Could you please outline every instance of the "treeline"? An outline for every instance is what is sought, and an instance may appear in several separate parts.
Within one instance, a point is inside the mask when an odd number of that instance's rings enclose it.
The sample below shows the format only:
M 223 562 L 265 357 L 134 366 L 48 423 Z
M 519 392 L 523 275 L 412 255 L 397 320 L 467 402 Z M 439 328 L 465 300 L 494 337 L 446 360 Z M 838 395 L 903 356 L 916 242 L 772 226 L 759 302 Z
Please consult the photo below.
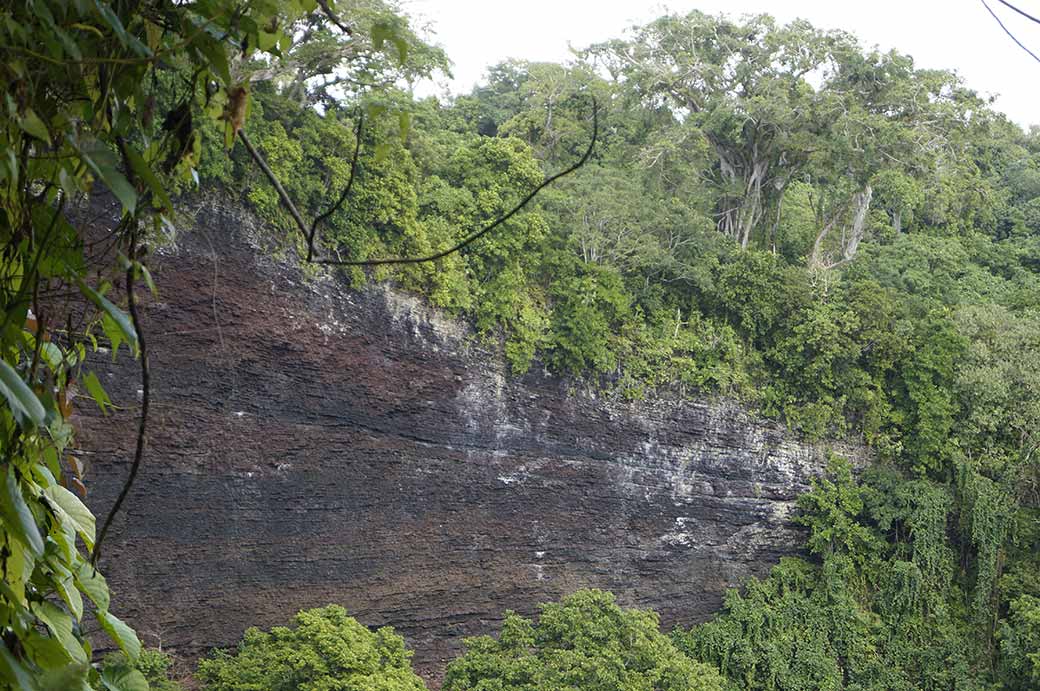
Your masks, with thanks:
M 348 181 L 358 115 L 367 113 L 353 193 L 321 229 L 321 251 L 344 260 L 423 255 L 442 250 L 506 212 L 544 177 L 575 162 L 593 136 L 592 102 L 600 106 L 594 159 L 480 241 L 436 263 L 345 272 L 351 282 L 390 280 L 469 320 L 485 338 L 498 339 L 515 375 L 537 364 L 627 397 L 697 394 L 735 396 L 807 437 L 858 437 L 870 446 L 877 462 L 857 479 L 839 468 L 807 498 L 810 560 L 783 561 L 768 579 L 731 595 L 718 620 L 673 638 L 695 660 L 716 665 L 734 689 L 1027 689 L 1040 683 L 1040 480 L 1035 452 L 1040 402 L 1040 131 L 1023 132 L 948 72 L 917 69 L 909 56 L 864 49 L 852 35 L 759 17 L 737 21 L 696 13 L 662 17 L 620 39 L 589 47 L 570 65 L 512 62 L 495 66 L 475 92 L 446 102 L 414 99 L 390 85 L 443 66 L 444 57 L 409 33 L 393 76 L 368 63 L 363 74 L 333 74 L 325 63 L 287 60 L 281 77 L 256 79 L 247 130 L 296 205 L 317 216 Z M 201 180 L 244 200 L 280 229 L 292 226 L 278 195 L 245 151 L 224 155 L 224 139 L 215 131 L 202 142 Z M 293 47 L 293 55 L 318 55 L 320 30 Z M 382 80 L 383 88 L 340 91 L 344 81 Z
M 443 691 L 489 691 L 500 688 L 533 691 L 580 689 L 654 689 L 658 691 L 725 691 L 725 682 L 713 667 L 691 660 L 659 629 L 658 616 L 650 611 L 621 609 L 609 593 L 585 589 L 557 603 L 543 604 L 537 623 L 507 611 L 498 638 L 483 636 L 467 640 L 465 653 L 448 665 Z M 252 627 L 234 651 L 219 651 L 200 661 L 195 675 L 204 691 L 328 691 L 353 689 L 379 691 L 425 691 L 427 687 L 414 672 L 403 639 L 386 626 L 374 632 L 357 623 L 342 607 L 332 605 L 297 613 L 290 627 L 276 627 L 267 632 Z M 183 691 L 184 687 L 171 679 L 171 658 L 160 651 L 143 652 L 137 664 L 153 691 Z M 117 655 L 108 660 L 109 669 L 125 666 L 125 660 Z

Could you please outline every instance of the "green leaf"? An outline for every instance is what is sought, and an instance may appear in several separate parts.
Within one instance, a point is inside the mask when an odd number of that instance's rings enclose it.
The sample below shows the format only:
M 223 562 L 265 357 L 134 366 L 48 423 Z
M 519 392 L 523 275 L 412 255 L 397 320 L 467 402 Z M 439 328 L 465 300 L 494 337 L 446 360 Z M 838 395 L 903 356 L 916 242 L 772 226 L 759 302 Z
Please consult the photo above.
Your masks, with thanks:
M 12 465 L 8 464 L 6 472 L 0 475 L 3 485 L 0 495 L 0 510 L 7 528 L 30 552 L 33 557 L 38 558 L 44 552 L 44 541 L 31 511 L 23 496 Z
M 78 547 L 75 526 L 70 523 L 62 523 L 54 522 L 49 533 L 49 538 L 55 542 L 59 549 L 66 563 L 71 563 L 78 557 Z
M 384 43 L 388 40 L 394 44 L 397 49 L 400 63 L 406 62 L 408 51 L 408 44 L 400 35 L 395 26 L 385 22 L 378 22 L 371 28 L 371 36 L 375 50 L 382 50 Z
M 75 579 L 79 589 L 91 599 L 99 612 L 106 612 L 110 605 L 110 596 L 106 580 L 102 574 L 88 562 L 83 562 L 80 567 Z
M 19 425 L 23 427 L 32 427 L 41 425 L 45 422 L 46 411 L 35 394 L 12 367 L 6 361 L 0 360 L 0 391 Z
M 143 674 L 138 670 L 125 665 L 118 665 L 105 668 L 102 672 L 101 677 L 102 684 L 109 691 L 149 691 L 149 685 Z
M 118 165 L 114 154 L 102 144 L 95 142 L 79 148 L 79 152 L 83 161 L 91 170 L 112 192 L 120 201 L 128 212 L 132 214 L 136 211 L 137 194 L 125 177 L 118 169 Z
M 21 639 L 33 662 L 42 672 L 37 679 L 38 686 L 49 691 L 53 690 L 70 691 L 76 687 L 74 682 L 70 684 L 69 681 L 82 676 L 85 665 L 72 662 L 62 643 L 56 637 L 35 628 Z
M 278 34 L 266 32 L 262 30 L 258 32 L 258 48 L 263 51 L 268 51 L 276 45 L 278 40 Z
M 148 268 L 142 263 L 138 261 L 135 264 L 137 270 L 141 275 L 146 285 L 154 297 L 158 297 L 158 292 L 152 276 Z
M 96 616 L 98 621 L 104 630 L 121 648 L 131 663 L 136 663 L 141 650 L 141 644 L 132 628 L 107 611 L 97 611 Z
M 128 315 L 117 307 L 106 298 L 89 286 L 80 278 L 77 282 L 81 292 L 105 314 L 110 317 L 131 346 L 131 350 L 136 354 L 138 349 L 138 342 L 137 335 Z
M 89 682 L 91 668 L 90 664 L 67 664 L 58 669 L 47 670 L 41 676 L 39 686 L 41 691 L 94 691 Z
M 64 277 L 71 273 L 80 273 L 85 271 L 85 265 L 81 242 L 78 233 L 67 220 L 64 214 L 47 204 L 37 204 L 32 207 L 32 219 L 35 231 L 50 238 L 47 252 L 40 257 L 38 268 L 39 275 L 43 277 Z
M 8 649 L 3 641 L 0 639 L 0 677 L 15 685 L 13 687 L 19 691 L 32 691 L 38 688 L 35 682 L 29 672 L 14 656 Z
M 102 386 L 96 375 L 93 371 L 89 371 L 81 380 L 83 384 L 104 415 L 107 415 L 109 409 L 114 407 L 109 396 Z
M 26 587 L 30 580 L 34 569 L 35 560 L 28 547 L 8 532 L 5 548 L 8 555 L 4 561 L 5 577 L 4 583 L 8 586 L 14 598 L 11 602 L 16 602 L 27 608 L 29 603 L 26 598 Z
M 208 63 L 210 68 L 223 82 L 228 87 L 231 83 L 231 77 L 229 64 L 226 52 L 221 42 L 205 34 L 199 35 L 197 47 Z
M 161 210 L 172 211 L 172 203 L 166 190 L 151 168 L 137 151 L 128 145 L 125 149 L 126 156 L 134 172 L 148 187 L 159 204 Z
M 113 10 L 109 4 L 100 0 L 96 0 L 95 4 L 98 11 L 102 18 L 109 26 L 123 45 L 127 47 L 128 39 L 127 32 L 118 16 Z
M 82 597 L 75 584 L 75 580 L 71 572 L 53 558 L 47 561 L 53 573 L 52 582 L 56 587 L 59 594 L 68 607 L 74 618 L 78 621 L 83 617 L 83 602 Z
M 62 365 L 65 359 L 64 355 L 59 347 L 51 342 L 46 341 L 40 344 L 40 350 L 42 358 L 52 372 L 57 373 L 61 371 Z
M 88 549 L 92 549 L 95 538 L 95 517 L 91 512 L 75 494 L 60 485 L 55 484 L 47 487 L 43 490 L 43 494 L 51 501 L 51 507 L 62 521 L 70 521 L 75 527 L 77 532 L 83 540 Z
M 47 627 L 53 637 L 61 644 L 64 651 L 71 660 L 82 663 L 89 662 L 82 644 L 73 633 L 73 621 L 69 614 L 47 600 L 32 603 L 31 610 Z
M 32 109 L 27 109 L 19 120 L 19 126 L 27 133 L 36 138 L 41 140 L 50 145 L 51 140 L 47 126 L 39 116 Z
M 102 314 L 102 328 L 109 340 L 112 354 L 113 361 L 115 361 L 120 346 L 124 340 L 124 336 L 122 331 L 113 319 L 107 314 Z

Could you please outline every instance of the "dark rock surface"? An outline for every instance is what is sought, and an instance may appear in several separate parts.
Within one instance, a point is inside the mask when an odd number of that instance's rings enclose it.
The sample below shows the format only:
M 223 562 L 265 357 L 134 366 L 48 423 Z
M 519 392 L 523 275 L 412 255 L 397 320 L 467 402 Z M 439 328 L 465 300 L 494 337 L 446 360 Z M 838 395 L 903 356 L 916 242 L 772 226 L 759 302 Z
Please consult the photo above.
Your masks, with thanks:
M 248 216 L 209 204 L 198 212 L 197 227 L 152 262 L 161 294 L 143 309 L 154 380 L 152 428 L 146 464 L 110 537 L 103 562 L 121 615 L 138 628 L 144 642 L 193 657 L 210 647 L 233 645 L 246 627 L 283 624 L 298 609 L 338 602 L 367 625 L 390 624 L 406 637 L 421 673 L 435 681 L 466 636 L 494 632 L 505 608 L 533 614 L 537 605 L 587 585 L 612 590 L 624 605 L 655 608 L 666 626 L 703 620 L 719 607 L 724 590 L 795 551 L 801 535 L 787 521 L 795 499 L 822 465 L 825 451 L 786 438 L 781 427 L 751 417 L 730 403 L 660 401 L 628 404 L 594 396 L 574 383 L 537 372 L 511 381 L 496 353 L 474 339 L 465 326 L 423 306 L 419 300 L 379 287 L 356 293 L 334 279 L 308 279 L 256 251 L 256 228 Z M 129 468 L 139 393 L 137 365 L 125 354 L 98 361 L 99 373 L 122 412 L 104 419 L 80 402 L 80 443 L 90 466 L 91 505 L 100 515 L 108 510 Z

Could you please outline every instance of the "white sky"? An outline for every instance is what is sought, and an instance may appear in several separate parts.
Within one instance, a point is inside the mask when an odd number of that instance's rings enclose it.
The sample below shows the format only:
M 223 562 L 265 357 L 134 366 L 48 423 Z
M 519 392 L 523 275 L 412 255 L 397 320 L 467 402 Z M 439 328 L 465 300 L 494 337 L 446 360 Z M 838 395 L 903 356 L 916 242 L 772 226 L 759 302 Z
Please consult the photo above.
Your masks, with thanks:
M 670 0 L 630 0 L 612 3 L 590 0 L 402 0 L 404 8 L 419 24 L 428 23 L 435 42 L 443 46 L 454 63 L 454 81 L 445 86 L 453 92 L 466 92 L 481 79 L 487 67 L 508 58 L 560 62 L 569 58 L 568 44 L 580 49 L 593 42 L 618 37 L 632 24 L 647 22 L 670 9 L 679 13 L 697 9 L 713 14 L 769 13 L 785 22 L 801 16 L 822 29 L 844 29 L 857 35 L 865 46 L 877 45 L 884 50 L 893 48 L 913 56 L 918 67 L 952 69 L 959 73 L 970 87 L 983 94 L 999 96 L 995 106 L 1023 126 L 1040 123 L 1040 64 L 1013 43 L 988 13 L 980 0 L 729 0 Z M 1040 54 L 1040 27 L 1003 6 L 996 0 L 987 0 L 1011 32 L 1035 53 Z M 1040 16 L 1040 0 L 1011 0 L 1014 5 L 1035 16 Z M 438 88 L 418 89 L 422 92 L 438 92 Z

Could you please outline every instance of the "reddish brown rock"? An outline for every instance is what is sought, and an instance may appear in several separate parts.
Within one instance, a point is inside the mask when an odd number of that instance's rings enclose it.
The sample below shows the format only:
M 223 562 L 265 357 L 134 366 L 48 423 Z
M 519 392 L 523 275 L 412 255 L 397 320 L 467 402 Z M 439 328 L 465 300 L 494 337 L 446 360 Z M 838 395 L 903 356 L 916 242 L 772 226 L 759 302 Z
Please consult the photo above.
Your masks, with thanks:
M 366 625 L 392 625 L 408 639 L 419 671 L 435 680 L 467 636 L 493 632 L 506 608 L 530 614 L 538 604 L 587 585 L 612 590 L 625 605 L 655 608 L 666 626 L 703 620 L 720 605 L 723 592 L 796 550 L 801 536 L 787 520 L 795 499 L 822 465 L 823 451 L 787 438 L 779 426 L 753 418 L 731 403 L 665 401 L 625 403 L 596 396 L 577 383 L 533 372 L 516 381 L 505 375 L 501 358 L 461 324 L 423 306 L 419 300 L 378 286 L 356 293 L 334 279 L 310 280 L 254 249 L 255 227 L 247 215 L 210 204 L 198 211 L 197 226 L 152 262 L 161 294 L 144 309 L 154 380 L 152 429 L 145 466 L 105 549 L 104 564 L 121 615 L 137 627 L 144 641 L 189 656 L 236 642 L 246 627 L 283 624 L 299 609 L 339 602 Z M 103 382 L 122 411 L 110 419 L 85 412 L 79 422 L 81 446 L 92 472 L 90 503 L 99 514 L 107 511 L 128 469 L 139 383 L 135 362 L 124 356 L 97 362 Z

